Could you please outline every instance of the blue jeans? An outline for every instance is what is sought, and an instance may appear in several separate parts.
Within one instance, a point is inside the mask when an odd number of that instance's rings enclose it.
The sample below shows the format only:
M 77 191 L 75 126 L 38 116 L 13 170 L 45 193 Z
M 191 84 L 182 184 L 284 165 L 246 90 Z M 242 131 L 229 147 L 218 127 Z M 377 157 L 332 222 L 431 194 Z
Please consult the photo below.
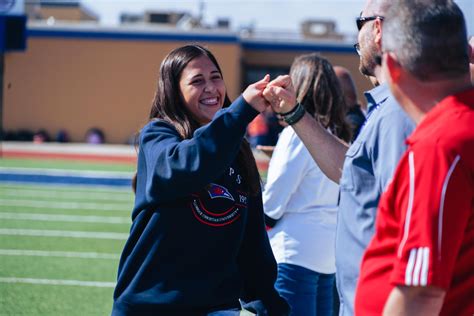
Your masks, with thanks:
M 275 286 L 280 295 L 286 299 L 291 308 L 291 316 L 333 316 L 333 291 L 335 274 L 324 274 L 313 271 L 297 265 L 282 263 L 278 265 L 278 277 Z

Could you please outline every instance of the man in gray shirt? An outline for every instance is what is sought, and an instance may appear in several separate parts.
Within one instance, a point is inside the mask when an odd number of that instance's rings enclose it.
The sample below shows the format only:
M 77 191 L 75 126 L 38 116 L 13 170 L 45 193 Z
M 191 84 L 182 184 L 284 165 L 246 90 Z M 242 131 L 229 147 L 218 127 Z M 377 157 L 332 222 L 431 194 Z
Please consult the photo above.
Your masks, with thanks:
M 365 94 L 368 102 L 368 111 L 366 121 L 354 143 L 349 146 L 326 131 L 321 124 L 306 113 L 299 115 L 294 89 L 289 76 L 280 76 L 268 85 L 263 94 L 271 104 L 274 110 L 286 118 L 303 142 L 322 171 L 331 179 L 340 185 L 340 200 L 336 239 L 336 276 L 341 305 L 339 315 L 354 315 L 354 297 L 362 256 L 374 233 L 374 226 L 379 198 L 389 182 L 400 158 L 406 148 L 404 141 L 414 128 L 414 124 L 397 104 L 384 80 L 381 69 L 381 37 L 384 14 L 389 8 L 391 0 L 369 0 L 357 21 L 359 31 L 358 42 L 355 46 L 360 56 L 360 72 L 371 79 L 377 86 Z

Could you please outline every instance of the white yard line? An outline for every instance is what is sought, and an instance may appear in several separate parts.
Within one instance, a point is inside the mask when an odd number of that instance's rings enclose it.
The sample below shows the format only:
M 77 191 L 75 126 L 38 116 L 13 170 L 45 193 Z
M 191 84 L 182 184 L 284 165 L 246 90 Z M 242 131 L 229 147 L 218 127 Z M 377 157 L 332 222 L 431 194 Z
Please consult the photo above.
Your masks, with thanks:
M 116 287 L 114 282 L 104 282 L 90 281 L 68 280 L 46 279 L 23 278 L 7 277 L 0 277 L 0 283 L 25 283 L 30 284 L 51 285 L 55 285 L 78 286 L 95 287 L 112 288 Z
M 24 200 L 4 199 L 0 199 L 0 205 L 5 206 L 14 206 L 25 207 L 38 208 L 61 209 L 73 209 L 86 210 L 109 211 L 131 211 L 131 206 L 123 203 L 110 204 L 112 203 L 99 203 L 77 202 L 62 202 L 44 201 Z
M 109 259 L 118 260 L 120 257 L 120 255 L 111 253 L 82 252 L 76 252 L 54 251 L 28 250 L 15 249 L 0 249 L 0 255 L 9 256 L 29 256 L 50 257 L 73 258 L 98 259 Z
M 130 194 L 124 194 L 124 192 L 111 193 L 93 192 L 64 192 L 52 190 L 44 190 L 46 191 L 23 189 L 5 189 L 1 188 L 0 192 L 0 196 L 25 197 L 41 198 L 64 199 L 76 199 L 81 201 L 94 200 L 103 200 L 107 201 L 111 200 L 116 201 L 126 201 L 132 203 L 133 201 L 133 196 Z
M 117 191 L 121 190 L 130 192 L 132 186 L 117 186 L 105 184 L 86 184 L 64 183 L 59 184 L 64 188 L 68 190 L 74 190 L 78 189 L 87 190 L 101 190 L 101 191 L 116 187 Z M 38 183 L 34 183 L 26 181 L 18 181 L 0 181 L 0 185 L 7 185 L 11 186 L 16 185 L 29 186 L 34 185 L 38 185 Z M 51 190 L 57 188 L 58 183 L 50 183 L 44 182 L 40 184 L 46 189 L 47 188 Z
M 64 222 L 96 223 L 115 224 L 131 224 L 131 219 L 126 217 L 91 216 L 73 215 L 49 214 L 26 213 L 4 212 L 0 212 L 0 219 L 23 220 L 41 221 Z
M 52 183 L 40 183 L 42 184 L 28 182 L 24 183 L 18 182 L 0 182 L 0 189 L 5 189 L 22 190 L 26 188 L 30 190 L 37 191 L 44 191 L 51 192 L 49 191 L 72 192 L 95 193 L 111 193 L 109 194 L 121 193 L 132 194 L 131 188 L 127 187 L 119 186 L 116 187 L 96 185 L 78 185 L 76 184 L 72 185 Z
M 103 239 L 122 240 L 126 240 L 130 234 L 126 233 L 102 232 L 73 231 L 47 230 L 23 229 L 14 229 L 0 228 L 0 235 L 23 236 L 53 237 L 81 238 Z

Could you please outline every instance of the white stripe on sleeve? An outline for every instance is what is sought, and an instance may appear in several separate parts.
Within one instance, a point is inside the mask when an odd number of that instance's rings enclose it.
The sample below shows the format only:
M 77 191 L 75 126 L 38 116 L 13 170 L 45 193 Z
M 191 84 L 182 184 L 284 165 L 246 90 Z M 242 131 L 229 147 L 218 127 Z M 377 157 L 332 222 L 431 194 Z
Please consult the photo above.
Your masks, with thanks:
M 419 286 L 421 267 L 422 267 L 423 255 L 423 248 L 418 248 L 415 265 L 413 273 L 413 286 Z
M 419 250 L 423 252 L 421 272 L 420 285 L 421 286 L 426 286 L 427 284 L 428 275 L 429 267 L 429 251 L 430 249 L 428 247 L 419 248 L 421 249 Z
M 412 284 L 412 277 L 415 261 L 417 250 L 418 249 L 414 248 L 412 249 L 411 249 L 409 258 L 406 269 L 405 276 L 405 283 L 407 286 L 411 286 Z
M 410 227 L 410 223 L 413 207 L 414 196 L 415 190 L 415 173 L 414 158 L 414 154 L 411 150 L 409 153 L 409 197 L 408 204 L 405 221 L 404 230 L 404 234 L 401 242 L 398 249 L 398 258 L 402 258 L 402 251 L 408 238 L 409 231 Z
M 443 223 L 444 206 L 445 202 L 446 193 L 449 181 L 452 174 L 456 166 L 460 159 L 460 155 L 457 155 L 454 160 L 449 169 L 443 184 L 441 195 L 440 206 L 438 224 L 438 260 L 441 260 L 442 243 Z

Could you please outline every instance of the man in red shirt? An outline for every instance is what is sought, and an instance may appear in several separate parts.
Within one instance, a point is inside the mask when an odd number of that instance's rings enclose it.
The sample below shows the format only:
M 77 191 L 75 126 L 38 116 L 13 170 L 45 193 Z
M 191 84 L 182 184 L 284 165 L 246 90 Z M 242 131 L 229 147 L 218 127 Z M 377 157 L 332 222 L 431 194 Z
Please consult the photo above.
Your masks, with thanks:
M 408 147 L 398 166 L 392 181 L 380 201 L 376 224 L 376 233 L 364 255 L 356 296 L 356 315 L 474 315 L 474 93 L 469 71 L 469 58 L 471 50 L 468 44 L 464 18 L 458 6 L 451 0 L 398 0 L 386 15 L 383 31 L 383 67 L 392 92 L 406 112 L 417 123 L 417 128 L 407 141 Z

